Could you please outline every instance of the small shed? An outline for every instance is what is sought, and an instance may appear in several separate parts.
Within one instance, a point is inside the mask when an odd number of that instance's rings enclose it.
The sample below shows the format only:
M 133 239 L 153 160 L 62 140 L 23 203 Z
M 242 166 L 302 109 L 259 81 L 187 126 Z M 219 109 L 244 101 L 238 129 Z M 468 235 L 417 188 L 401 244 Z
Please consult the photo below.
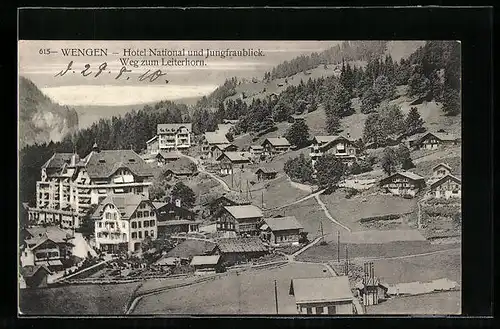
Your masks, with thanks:
M 32 288 L 47 287 L 47 282 L 48 276 L 53 273 L 44 265 L 38 265 L 34 266 L 30 265 L 29 266 L 25 266 L 21 268 L 21 274 L 28 288 Z
M 261 167 L 255 173 L 257 177 L 258 181 L 267 180 L 276 178 L 277 174 L 278 174 L 276 170 L 272 169 L 265 168 Z
M 208 256 L 194 256 L 191 261 L 190 265 L 195 268 L 195 274 L 204 274 L 215 273 L 221 259 L 221 255 L 212 255 Z
M 358 291 L 360 297 L 361 296 L 363 300 L 363 305 L 369 306 L 378 304 L 381 301 L 386 299 L 388 291 L 388 286 L 380 282 L 379 278 L 369 278 L 366 284 L 361 281 L 356 284 L 355 287 Z

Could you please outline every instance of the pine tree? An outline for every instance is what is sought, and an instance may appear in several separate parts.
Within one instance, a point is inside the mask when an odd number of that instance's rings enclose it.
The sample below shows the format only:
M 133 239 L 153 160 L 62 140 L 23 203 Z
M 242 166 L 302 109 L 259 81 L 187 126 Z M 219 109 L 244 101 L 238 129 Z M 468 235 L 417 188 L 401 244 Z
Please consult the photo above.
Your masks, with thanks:
M 379 121 L 380 117 L 378 113 L 373 113 L 368 116 L 365 122 L 363 134 L 363 140 L 366 144 L 371 142 L 378 145 L 380 143 L 384 141 L 387 135 L 383 130 Z
M 361 112 L 365 114 L 367 114 L 373 112 L 378 107 L 380 103 L 380 99 L 379 99 L 377 94 L 374 91 L 372 87 L 368 87 L 363 94 L 361 98 Z
M 396 171 L 397 160 L 396 155 L 393 149 L 387 146 L 384 150 L 383 155 L 380 161 L 381 161 L 381 166 L 384 172 L 389 176 Z
M 317 181 L 320 188 L 327 188 L 334 187 L 345 175 L 347 171 L 347 167 L 341 160 L 330 154 L 325 154 L 319 158 L 315 165 Z
M 181 205 L 186 208 L 192 208 L 194 205 L 196 196 L 193 190 L 187 186 L 182 182 L 178 182 L 173 187 L 171 192 L 171 196 L 173 200 L 180 199 L 181 201 Z
M 393 99 L 396 94 L 396 89 L 395 85 L 389 82 L 388 78 L 384 75 L 379 75 L 376 79 L 373 84 L 373 90 L 379 100 L 389 100 Z
M 338 84 L 335 88 L 332 95 L 331 101 L 332 105 L 329 109 L 335 114 L 340 117 L 344 117 L 349 115 L 353 113 L 353 110 L 351 106 L 351 97 L 349 92 L 342 84 Z
M 306 145 L 307 145 L 309 137 L 309 128 L 305 122 L 303 121 L 297 121 L 291 125 L 287 132 L 285 136 L 288 141 L 293 145 L 295 145 L 300 148 Z
M 333 135 L 337 133 L 340 129 L 340 118 L 334 113 L 329 113 L 331 114 L 327 114 L 326 125 L 326 129 L 329 134 Z
M 460 114 L 461 110 L 461 108 L 460 93 L 456 90 L 450 88 L 446 88 L 443 95 L 443 110 L 446 114 L 448 116 L 454 116 Z
M 419 113 L 417 108 L 415 107 L 411 107 L 404 124 L 406 131 L 406 136 L 410 136 L 423 131 L 423 126 L 424 122 Z
M 421 69 L 415 69 L 408 81 L 409 91 L 410 96 L 416 96 L 420 98 L 426 97 L 430 93 L 431 85 L 429 79 L 423 74 Z

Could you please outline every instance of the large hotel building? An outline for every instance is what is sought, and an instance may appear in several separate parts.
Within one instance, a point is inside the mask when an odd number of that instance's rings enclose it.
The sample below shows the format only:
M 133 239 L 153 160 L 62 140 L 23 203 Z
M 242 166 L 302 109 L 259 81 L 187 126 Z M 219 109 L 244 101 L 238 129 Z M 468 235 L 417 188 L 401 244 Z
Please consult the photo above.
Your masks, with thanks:
M 152 182 L 153 175 L 152 167 L 148 164 L 136 153 L 132 150 L 99 150 L 95 143 L 92 150 L 85 158 L 81 159 L 77 154 L 69 153 L 55 153 L 41 168 L 41 180 L 37 182 L 36 191 L 36 206 L 28 209 L 29 222 L 35 222 L 39 224 L 58 224 L 66 228 L 79 228 L 81 219 L 88 213 L 91 206 L 98 204 L 109 195 L 124 194 L 131 193 L 149 197 L 148 189 Z

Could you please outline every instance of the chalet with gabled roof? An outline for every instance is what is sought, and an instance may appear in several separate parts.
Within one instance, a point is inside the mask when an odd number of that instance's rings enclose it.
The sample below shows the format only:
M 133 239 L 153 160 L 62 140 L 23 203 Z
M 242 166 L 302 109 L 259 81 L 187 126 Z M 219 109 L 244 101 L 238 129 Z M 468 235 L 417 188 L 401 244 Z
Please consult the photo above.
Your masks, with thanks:
M 152 202 L 156 209 L 158 222 L 158 237 L 166 238 L 168 236 L 180 233 L 185 233 L 198 232 L 201 222 L 197 220 L 197 214 L 190 210 L 181 206 L 180 200 L 176 200 L 176 202 Z
M 418 149 L 425 149 L 434 150 L 446 146 L 452 146 L 459 145 L 461 141 L 460 137 L 454 134 L 438 132 L 427 132 L 414 143 L 414 147 Z
M 278 173 L 276 170 L 263 167 L 260 167 L 255 173 L 256 176 L 258 181 L 274 179 L 277 175 Z
M 351 140 L 347 137 L 341 136 L 315 136 L 310 147 L 310 159 L 311 157 L 313 168 L 319 157 L 325 154 L 331 154 L 338 158 L 342 159 L 348 164 L 352 164 L 356 159 L 356 148 L 353 140 Z
M 263 154 L 267 156 L 270 156 L 287 152 L 291 149 L 291 145 L 287 139 L 283 137 L 274 137 L 272 138 L 270 137 L 265 139 L 263 143 L 261 145 L 263 148 Z
M 454 198 L 461 198 L 461 179 L 451 174 L 447 174 L 439 178 L 430 185 L 430 192 L 433 197 L 438 198 L 447 198 L 445 199 Z
M 300 235 L 303 230 L 303 226 L 298 222 L 295 216 L 288 216 L 284 217 L 267 218 L 263 220 L 265 221 L 260 228 L 264 240 L 269 242 L 272 245 L 284 246 L 285 245 L 298 245 L 299 243 Z
M 243 169 L 246 165 L 251 164 L 251 154 L 248 152 L 224 152 L 216 159 L 219 163 L 220 169 L 220 175 L 229 175 L 233 173 L 233 168 L 236 167 Z
M 394 195 L 414 197 L 417 193 L 425 187 L 425 179 L 417 174 L 410 172 L 406 172 L 402 171 L 391 175 L 383 179 L 379 183 L 381 187 L 386 193 L 390 193 Z
M 217 222 L 217 231 L 225 231 L 234 232 L 236 235 L 253 236 L 260 234 L 260 228 L 263 217 L 262 209 L 250 204 L 248 205 L 224 206 L 218 215 Z

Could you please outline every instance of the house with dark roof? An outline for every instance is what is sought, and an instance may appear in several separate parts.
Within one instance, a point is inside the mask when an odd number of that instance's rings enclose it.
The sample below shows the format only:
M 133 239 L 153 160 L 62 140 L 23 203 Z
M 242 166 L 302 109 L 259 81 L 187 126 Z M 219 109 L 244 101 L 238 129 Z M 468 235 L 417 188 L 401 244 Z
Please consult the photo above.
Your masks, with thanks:
M 263 154 L 267 156 L 270 156 L 287 152 L 291 149 L 291 145 L 287 139 L 283 137 L 274 137 L 272 138 L 270 137 L 265 139 L 261 145 L 263 148 Z
M 157 153 L 153 154 L 145 154 L 141 157 L 145 160 L 145 162 L 161 167 L 166 164 L 179 160 L 181 157 L 181 153 L 177 151 L 165 152 L 167 151 L 158 151 Z
M 227 138 L 224 133 L 216 132 L 205 132 L 202 139 L 201 146 L 201 150 L 205 158 L 210 159 L 215 158 L 213 151 L 213 148 L 218 144 L 220 148 L 223 145 L 229 145 L 231 144 Z
M 191 147 L 192 139 L 192 123 L 169 123 L 167 124 L 157 124 L 157 132 L 159 144 L 159 150 L 170 151 L 183 151 L 188 149 Z
M 174 257 L 181 259 L 181 262 L 189 264 L 189 263 L 194 256 L 213 255 L 217 246 L 214 242 L 206 240 L 196 239 L 186 239 L 167 252 L 165 256 L 169 258 Z
M 446 146 L 454 146 L 459 145 L 461 141 L 460 137 L 454 134 L 443 132 L 427 132 L 416 141 L 415 140 L 414 147 L 417 149 L 425 149 L 434 150 Z
M 256 176 L 258 181 L 274 179 L 277 175 L 278 173 L 276 170 L 268 168 L 262 167 L 260 167 L 255 173 Z
M 104 252 L 114 253 L 121 252 L 134 252 L 139 251 L 145 238 L 156 239 L 157 235 L 157 222 L 156 209 L 152 203 L 144 196 L 129 193 L 121 195 L 111 195 L 105 198 L 97 207 L 91 217 L 94 221 L 94 231 L 96 248 Z
M 294 295 L 298 314 L 305 315 L 317 315 L 321 314 L 330 315 L 335 315 L 339 314 L 346 315 L 354 314 L 354 307 L 353 302 L 354 298 L 349 284 L 349 280 L 347 276 L 335 276 L 337 277 L 305 278 L 292 279 L 290 286 L 290 295 Z
M 60 224 L 64 227 L 71 228 L 79 228 L 81 219 L 87 212 L 92 205 L 96 205 L 109 195 L 131 193 L 149 196 L 149 187 L 152 183 L 153 173 L 153 167 L 132 150 L 100 150 L 95 142 L 91 153 L 81 160 L 77 154 L 57 153 L 42 166 L 41 175 L 41 180 L 37 182 L 37 199 L 36 206 L 28 210 L 29 221 L 39 224 Z
M 217 245 L 213 253 L 215 255 L 220 255 L 223 263 L 230 266 L 235 264 L 247 262 L 253 259 L 261 257 L 269 253 L 269 249 L 262 241 L 259 237 L 237 237 L 235 238 L 223 238 L 216 241 Z
M 425 180 L 423 177 L 411 172 L 404 171 L 395 173 L 383 179 L 379 183 L 381 187 L 386 193 L 390 193 L 394 195 L 414 197 L 417 193 L 425 187 Z
M 56 226 L 51 226 L 43 227 L 40 226 L 36 227 L 28 227 L 20 231 L 20 237 L 23 241 L 20 253 L 21 266 L 37 266 L 41 265 L 46 266 L 49 270 L 54 271 L 61 270 L 64 266 L 63 262 L 71 257 L 73 245 L 72 241 L 74 237 L 71 231 L 64 230 Z
M 287 245 L 299 245 L 300 234 L 303 230 L 303 227 L 297 220 L 294 216 L 284 216 L 286 217 L 265 218 L 264 222 L 260 228 L 262 238 L 267 241 L 272 245 L 282 246 Z
M 190 210 L 181 206 L 180 200 L 175 200 L 175 202 L 153 202 L 157 213 L 158 237 L 165 238 L 172 235 L 180 233 L 185 233 L 198 232 L 201 221 L 197 221 L 197 214 Z
M 263 217 L 262 209 L 250 204 L 248 205 L 224 206 L 218 215 L 217 222 L 217 231 L 233 232 L 237 235 L 241 236 L 242 235 L 247 236 L 258 235 Z
M 229 175 L 233 173 L 233 168 L 236 167 L 243 169 L 247 165 L 252 163 L 250 157 L 251 159 L 251 154 L 248 152 L 224 152 L 215 160 L 219 162 L 220 170 L 220 174 L 224 176 L 225 175 Z
M 21 277 L 23 278 L 27 288 L 36 288 L 47 287 L 48 282 L 48 276 L 53 273 L 44 265 L 28 265 L 21 267 L 20 272 Z
M 454 198 L 461 198 L 461 179 L 451 174 L 447 174 L 439 178 L 430 184 L 430 193 L 433 197 L 438 198 L 447 198 L 445 199 Z
M 212 199 L 208 201 L 203 203 L 204 208 L 207 209 L 207 217 L 214 217 L 224 209 L 221 209 L 225 206 L 248 205 L 252 203 L 246 199 L 241 197 L 237 194 L 224 194 Z
M 165 168 L 164 175 L 168 178 L 173 178 L 173 177 L 177 178 L 188 177 L 193 176 L 198 174 L 198 169 L 196 164 L 190 159 L 185 157 L 182 157 L 177 160 L 167 163 L 162 167 Z
M 310 147 L 310 157 L 312 161 L 312 165 L 314 166 L 318 158 L 325 154 L 331 154 L 338 158 L 342 159 L 348 164 L 352 164 L 356 159 L 356 155 L 357 151 L 353 140 L 349 139 L 349 137 L 340 136 L 340 135 L 338 136 L 315 136 Z
M 235 145 L 231 144 L 217 144 L 211 147 L 211 151 L 212 157 L 218 161 L 217 159 L 225 152 L 236 152 L 238 148 Z

